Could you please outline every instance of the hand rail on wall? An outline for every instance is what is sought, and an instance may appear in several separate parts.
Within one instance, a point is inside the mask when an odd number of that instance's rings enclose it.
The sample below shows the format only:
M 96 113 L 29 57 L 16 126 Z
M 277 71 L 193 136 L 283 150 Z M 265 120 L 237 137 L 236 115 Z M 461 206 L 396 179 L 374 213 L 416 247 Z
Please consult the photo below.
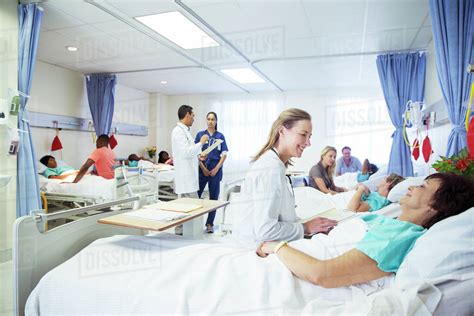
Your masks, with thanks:
M 56 128 L 68 130 L 73 130 L 85 132 L 90 132 L 89 124 L 92 124 L 92 119 L 82 118 L 37 112 L 27 112 L 31 127 L 48 128 Z M 112 131 L 117 134 L 139 136 L 148 136 L 148 129 L 146 126 L 121 123 L 112 123 L 110 134 Z

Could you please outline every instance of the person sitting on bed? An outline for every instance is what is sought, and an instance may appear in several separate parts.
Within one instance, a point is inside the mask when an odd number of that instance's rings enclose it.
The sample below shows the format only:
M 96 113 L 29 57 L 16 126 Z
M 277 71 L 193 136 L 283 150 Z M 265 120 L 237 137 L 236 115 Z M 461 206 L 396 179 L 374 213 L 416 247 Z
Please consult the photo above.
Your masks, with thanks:
M 319 260 L 291 247 L 285 242 L 264 242 L 257 249 L 257 254 L 262 257 L 275 253 L 278 258 L 293 274 L 302 279 L 327 288 L 341 287 L 371 281 L 397 272 L 400 265 L 418 238 L 424 234 L 432 225 L 444 219 L 461 213 L 474 206 L 474 183 L 471 179 L 451 173 L 438 173 L 426 177 L 423 185 L 410 187 L 406 195 L 400 200 L 401 210 L 401 215 L 396 219 L 374 214 L 367 214 L 360 218 L 368 224 L 368 230 L 362 240 L 356 244 L 355 248 L 335 258 L 327 260 Z
M 91 154 L 84 164 L 81 167 L 73 183 L 79 182 L 86 173 L 91 166 L 95 164 L 96 174 L 106 179 L 114 179 L 114 165 L 116 164 L 115 155 L 113 151 L 109 147 L 109 137 L 104 134 L 98 137 L 96 141 L 96 148 Z
M 390 191 L 394 186 L 404 180 L 404 178 L 394 173 L 393 173 L 383 179 L 383 181 L 377 186 L 376 192 L 370 192 L 370 189 L 366 185 L 359 183 L 356 188 L 356 192 L 355 193 L 349 202 L 347 208 L 356 212 L 373 212 L 378 210 L 392 203 L 387 199 L 387 197 Z
M 324 193 L 334 194 L 347 191 L 346 188 L 336 186 L 333 179 L 335 167 L 336 157 L 336 149 L 331 146 L 326 146 L 322 151 L 320 157 L 320 161 L 315 165 L 311 169 L 309 173 L 309 186 L 310 186 Z
M 43 174 L 46 178 L 53 179 L 64 179 L 72 174 L 77 174 L 78 171 L 67 165 L 59 166 L 58 167 L 57 162 L 54 156 L 48 155 L 44 155 L 40 160 L 41 163 L 47 167 L 47 168 L 43 173 Z
M 363 182 L 369 179 L 370 176 L 378 171 L 378 167 L 374 164 L 371 164 L 368 159 L 365 159 L 362 165 L 362 171 L 358 171 L 357 178 L 357 182 Z

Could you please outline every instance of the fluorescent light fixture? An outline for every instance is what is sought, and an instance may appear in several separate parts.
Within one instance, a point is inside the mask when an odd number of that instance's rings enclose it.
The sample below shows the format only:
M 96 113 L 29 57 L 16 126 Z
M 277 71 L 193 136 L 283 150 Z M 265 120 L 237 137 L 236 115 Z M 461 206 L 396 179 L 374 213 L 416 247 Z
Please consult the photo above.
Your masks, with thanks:
M 164 80 L 159 83 L 163 84 L 167 84 L 167 81 Z
M 219 70 L 229 77 L 238 82 L 241 83 L 245 84 L 250 83 L 262 83 L 266 81 L 262 79 L 262 78 L 255 73 L 255 72 L 248 68 L 236 68 L 232 69 L 225 69 Z
M 66 49 L 69 51 L 73 52 L 78 51 L 78 48 L 73 46 L 66 46 Z
M 184 49 L 190 49 L 220 46 L 217 42 L 191 21 L 178 11 L 170 12 L 138 17 L 135 17 L 135 19 Z

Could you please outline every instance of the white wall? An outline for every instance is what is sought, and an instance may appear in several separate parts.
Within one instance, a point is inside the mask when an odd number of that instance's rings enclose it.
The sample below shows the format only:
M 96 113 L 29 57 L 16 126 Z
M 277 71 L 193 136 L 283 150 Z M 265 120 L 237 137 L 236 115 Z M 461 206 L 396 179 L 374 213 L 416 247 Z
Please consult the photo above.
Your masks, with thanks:
M 29 110 L 37 112 L 87 118 L 91 117 L 86 95 L 84 76 L 79 73 L 59 67 L 38 61 L 33 79 Z M 149 94 L 122 85 L 118 82 L 116 88 L 114 122 L 142 125 L 149 126 L 149 107 L 150 101 Z M 63 145 L 62 159 L 75 168 L 79 168 L 95 147 L 90 133 L 63 129 L 60 133 L 60 139 Z M 126 157 L 131 153 L 144 154 L 144 146 L 149 146 L 149 137 L 122 135 L 117 135 L 118 145 L 114 150 L 118 157 Z M 38 160 L 45 154 L 50 154 L 51 143 L 55 135 L 55 130 L 46 128 L 32 128 L 32 134 Z M 53 155 L 61 159 L 61 152 L 54 152 Z
M 1 5 L 0 14 L 0 105 L 8 118 L 5 125 L 0 125 L 0 174 L 5 175 L 11 175 L 11 180 L 7 186 L 0 187 L 0 263 L 11 258 L 12 238 L 12 225 L 16 217 L 16 156 L 12 156 L 8 155 L 9 140 L 8 131 L 11 128 L 15 128 L 17 124 L 17 116 L 9 116 L 7 110 L 10 103 L 8 89 L 16 90 L 17 88 L 18 28 L 17 7 L 17 1 L 11 0 L 3 0 Z M 6 292 L 0 289 L 2 295 Z M 7 305 L 5 309 L 10 308 Z

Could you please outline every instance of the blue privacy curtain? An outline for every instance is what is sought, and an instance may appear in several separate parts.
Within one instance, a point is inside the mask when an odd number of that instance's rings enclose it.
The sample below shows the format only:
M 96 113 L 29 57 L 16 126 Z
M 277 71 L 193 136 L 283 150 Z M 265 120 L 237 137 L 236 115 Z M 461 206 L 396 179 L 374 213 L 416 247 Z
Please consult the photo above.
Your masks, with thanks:
M 376 61 L 379 77 L 392 124 L 396 127 L 392 136 L 393 140 L 392 144 L 388 169 L 388 173 L 396 173 L 403 176 L 413 176 L 413 168 L 410 149 L 405 142 L 403 136 L 403 115 L 405 111 L 408 100 L 417 101 L 424 101 L 424 92 L 426 61 L 425 55 L 417 52 L 413 53 L 378 55 Z
M 429 2 L 436 57 L 436 64 L 438 77 L 450 120 L 453 126 L 448 139 L 447 154 L 448 157 L 459 152 L 462 148 L 466 147 L 466 131 L 464 125 L 464 120 L 466 113 L 470 86 L 473 79 L 472 74 L 467 73 L 466 69 L 469 63 L 474 63 L 474 49 L 473 45 L 474 27 L 474 1 L 470 0 L 430 0 Z
M 18 88 L 21 102 L 18 114 L 19 144 L 19 148 L 17 160 L 17 217 L 27 215 L 33 210 L 41 209 L 40 194 L 36 164 L 36 156 L 32 141 L 30 128 L 28 120 L 28 112 L 26 108 L 29 93 L 31 89 L 31 85 L 35 64 L 40 28 L 43 13 L 43 9 L 34 4 L 25 5 L 21 4 L 18 7 L 19 28 L 18 41 Z
M 87 95 L 90 109 L 95 129 L 96 135 L 108 134 L 111 128 L 114 111 L 114 102 L 115 94 L 116 76 L 108 74 L 94 74 L 86 76 Z

